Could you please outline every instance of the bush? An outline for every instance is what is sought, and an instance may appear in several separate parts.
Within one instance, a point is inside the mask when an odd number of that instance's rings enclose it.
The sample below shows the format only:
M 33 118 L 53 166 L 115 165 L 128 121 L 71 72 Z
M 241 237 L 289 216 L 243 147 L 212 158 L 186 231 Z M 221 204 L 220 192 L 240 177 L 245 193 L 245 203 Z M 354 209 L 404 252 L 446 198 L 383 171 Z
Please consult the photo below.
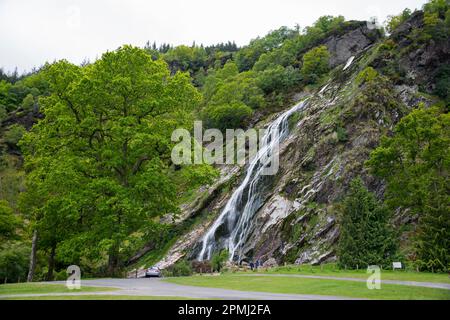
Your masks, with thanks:
M 29 245 L 22 242 L 14 241 L 10 241 L 3 244 L 0 248 L 0 283 L 9 282 L 11 283 L 26 280 L 28 268 L 30 249 Z
M 269 93 L 275 91 L 282 91 L 286 90 L 290 88 L 294 85 L 300 82 L 301 78 L 300 72 L 296 69 L 289 67 L 285 68 L 279 65 L 267 69 L 262 72 L 258 73 L 258 85 L 264 92 Z
M 223 267 L 229 256 L 229 254 L 227 250 L 223 250 L 219 252 L 215 254 L 214 254 L 211 260 L 211 263 L 213 271 L 215 271 L 220 272 Z
M 375 69 L 371 67 L 367 67 L 359 73 L 356 79 L 357 84 L 360 86 L 368 82 L 372 82 L 373 81 L 378 77 L 378 73 Z
M 6 108 L 5 106 L 0 104 L 0 121 L 2 121 L 6 118 L 7 114 Z
M 63 281 L 67 280 L 68 277 L 67 270 L 60 270 L 59 272 L 55 273 L 55 281 Z
M 208 261 L 193 261 L 192 264 L 193 271 L 196 273 L 210 273 L 213 271 L 211 263 Z
M 14 146 L 18 145 L 17 144 L 23 136 L 26 131 L 24 127 L 20 125 L 16 124 L 12 124 L 8 130 L 4 135 L 4 139 L 7 144 Z
M 187 261 L 183 260 L 178 262 L 170 267 L 164 270 L 163 271 L 163 275 L 166 277 L 179 277 L 190 276 L 193 274 L 193 270 L 191 266 Z
M 31 94 L 29 94 L 23 99 L 22 104 L 22 108 L 26 111 L 32 111 L 35 104 L 35 99 L 33 95 Z
M 344 142 L 348 141 L 348 137 L 346 129 L 341 127 L 337 127 L 336 131 L 338 140 L 340 142 Z
M 0 240 L 9 239 L 16 237 L 16 230 L 20 225 L 20 220 L 15 214 L 12 208 L 10 207 L 8 202 L 4 200 L 0 200 Z
M 301 70 L 301 74 L 302 74 L 307 83 L 315 83 L 321 76 L 325 74 L 330 70 L 329 61 L 330 55 L 326 46 L 319 46 L 308 51 L 303 57 L 303 65 Z
M 249 119 L 253 112 L 251 108 L 242 103 L 234 103 L 229 105 L 209 106 L 204 109 L 202 113 L 202 118 L 205 122 L 206 127 L 211 128 L 216 128 L 223 131 L 230 129 L 245 128 Z
M 436 82 L 435 91 L 434 93 L 447 102 L 450 100 L 450 64 L 446 64 L 441 67 L 440 68 L 436 76 L 435 80 Z
M 407 8 L 399 15 L 395 16 L 388 16 L 388 19 L 386 23 L 386 30 L 390 33 L 391 33 L 400 25 L 408 19 L 411 15 L 411 10 Z

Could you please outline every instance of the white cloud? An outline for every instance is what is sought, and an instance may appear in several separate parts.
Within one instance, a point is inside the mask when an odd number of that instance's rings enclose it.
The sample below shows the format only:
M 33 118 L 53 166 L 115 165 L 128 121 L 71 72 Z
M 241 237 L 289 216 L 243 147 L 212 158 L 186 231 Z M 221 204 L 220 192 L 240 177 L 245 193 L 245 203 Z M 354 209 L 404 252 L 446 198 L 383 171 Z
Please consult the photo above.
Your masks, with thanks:
M 284 25 L 293 26 L 298 23 L 303 27 L 309 25 L 322 15 L 343 15 L 348 19 L 365 20 L 376 14 L 382 22 L 389 14 L 397 14 L 407 7 L 412 9 L 421 7 L 425 0 L 375 0 L 369 1 L 347 0 L 320 0 L 310 1 L 288 0 L 229 0 L 225 1 L 203 0 L 184 1 L 180 0 L 153 1 L 137 0 L 71 0 L 42 0 L 38 1 L 26 0 L 0 0 L 0 66 L 12 71 L 16 65 L 22 71 L 41 65 L 46 61 L 65 58 L 75 63 L 80 63 L 85 58 L 94 59 L 107 50 L 112 50 L 125 43 L 141 46 L 148 40 L 159 43 L 184 44 L 198 43 L 211 44 L 230 40 L 234 40 L 240 45 L 246 44 L 249 40 Z

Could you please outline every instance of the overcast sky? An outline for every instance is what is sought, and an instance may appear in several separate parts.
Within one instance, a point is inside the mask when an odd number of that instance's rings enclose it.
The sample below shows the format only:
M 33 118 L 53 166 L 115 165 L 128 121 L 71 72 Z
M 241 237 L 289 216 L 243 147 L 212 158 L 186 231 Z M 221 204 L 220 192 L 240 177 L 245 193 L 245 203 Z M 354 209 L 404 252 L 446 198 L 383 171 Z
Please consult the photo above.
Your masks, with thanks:
M 406 7 L 413 9 L 421 7 L 426 0 L 312 0 L 308 1 L 294 0 L 192 0 L 188 1 L 176 0 L 47 0 L 0 0 L 0 67 L 10 71 L 17 66 L 20 72 L 27 71 L 48 61 L 65 58 L 74 63 L 80 63 L 86 58 L 93 60 L 107 50 L 112 50 L 124 44 L 143 46 L 147 40 L 175 44 L 191 44 L 194 40 L 205 45 L 235 40 L 238 45 L 244 45 L 251 39 L 284 25 L 291 27 L 298 23 L 302 27 L 308 26 L 322 15 L 343 15 L 348 19 L 366 20 L 374 15 L 382 22 L 388 15 L 400 13 Z

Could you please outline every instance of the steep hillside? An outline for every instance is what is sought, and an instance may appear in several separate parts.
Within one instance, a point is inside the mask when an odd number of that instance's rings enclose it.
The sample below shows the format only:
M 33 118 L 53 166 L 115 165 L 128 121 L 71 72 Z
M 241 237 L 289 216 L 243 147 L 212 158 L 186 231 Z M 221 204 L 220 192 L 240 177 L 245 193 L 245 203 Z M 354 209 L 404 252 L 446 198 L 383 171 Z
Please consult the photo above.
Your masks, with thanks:
M 259 260 L 269 263 L 322 263 L 336 260 L 336 242 L 339 236 L 339 207 L 352 179 L 360 175 L 370 189 L 381 198 L 385 189 L 384 182 L 369 175 L 364 164 L 370 153 L 379 143 L 381 137 L 391 132 L 394 126 L 402 117 L 421 104 L 430 105 L 437 99 L 430 97 L 436 87 L 436 77 L 440 67 L 449 61 L 449 42 L 434 39 L 422 39 L 424 30 L 423 12 L 416 12 L 387 38 L 383 38 L 363 23 L 354 23 L 358 27 L 331 36 L 323 41 L 330 52 L 330 65 L 334 68 L 328 79 L 320 88 L 299 92 L 293 95 L 298 101 L 306 98 L 306 106 L 289 118 L 290 134 L 281 147 L 280 170 L 276 177 L 265 182 L 261 205 L 251 219 L 239 257 L 241 261 Z M 163 268 L 186 256 L 190 259 L 196 259 L 202 246 L 201 241 L 235 189 L 227 189 L 219 192 L 198 210 L 189 213 L 194 216 L 202 212 L 206 219 L 179 239 L 159 264 Z M 404 215 L 399 210 L 393 222 L 403 229 L 402 246 L 408 246 L 408 231 L 414 228 L 414 219 Z M 225 247 L 220 239 L 228 235 L 219 226 L 214 236 L 216 240 L 215 253 Z M 246 168 L 242 168 L 240 176 L 236 178 L 235 187 L 242 181 Z M 270 123 L 275 115 L 258 124 Z

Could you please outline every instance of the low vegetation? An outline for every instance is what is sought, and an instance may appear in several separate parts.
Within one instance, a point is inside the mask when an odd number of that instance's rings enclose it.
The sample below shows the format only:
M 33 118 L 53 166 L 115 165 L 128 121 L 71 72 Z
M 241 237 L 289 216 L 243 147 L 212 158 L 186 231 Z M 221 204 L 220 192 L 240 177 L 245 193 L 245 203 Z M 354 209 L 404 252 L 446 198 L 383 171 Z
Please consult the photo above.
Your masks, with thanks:
M 243 275 L 225 275 L 218 277 L 199 276 L 186 278 L 176 278 L 165 280 L 172 283 L 195 286 L 221 288 L 235 290 L 292 294 L 301 294 L 359 298 L 385 300 L 424 300 L 428 299 L 437 300 L 441 299 L 446 300 L 450 299 L 450 290 L 407 286 L 382 284 L 382 290 L 368 290 L 365 282 L 336 280 L 308 279 L 288 277 L 275 277 Z

